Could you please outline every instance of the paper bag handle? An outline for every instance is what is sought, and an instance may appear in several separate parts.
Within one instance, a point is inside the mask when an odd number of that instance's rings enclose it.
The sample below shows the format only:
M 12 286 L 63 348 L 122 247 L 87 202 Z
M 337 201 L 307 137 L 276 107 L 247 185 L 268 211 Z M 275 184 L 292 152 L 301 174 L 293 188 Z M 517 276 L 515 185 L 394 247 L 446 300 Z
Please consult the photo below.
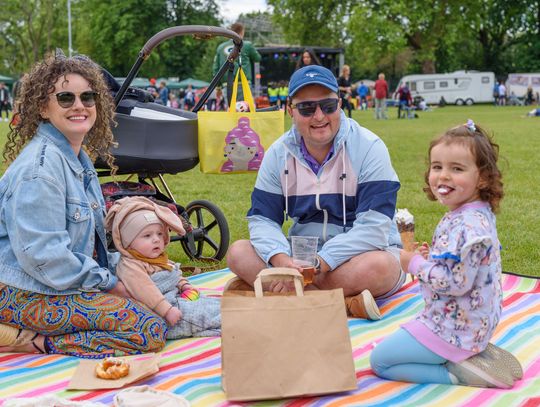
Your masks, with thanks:
M 291 268 L 279 267 L 274 268 L 269 268 L 261 270 L 258 275 L 254 283 L 255 295 L 257 297 L 263 297 L 262 282 L 270 280 L 288 280 L 293 279 L 297 296 L 303 296 L 303 278 L 301 274 L 295 269 Z
M 256 109 L 253 97 L 250 88 L 249 83 L 245 74 L 240 66 L 236 74 L 233 86 L 233 91 L 229 108 L 229 112 L 236 112 L 236 105 L 238 89 L 238 82 L 239 76 L 241 79 L 242 87 L 244 99 L 248 104 L 250 111 L 255 113 Z

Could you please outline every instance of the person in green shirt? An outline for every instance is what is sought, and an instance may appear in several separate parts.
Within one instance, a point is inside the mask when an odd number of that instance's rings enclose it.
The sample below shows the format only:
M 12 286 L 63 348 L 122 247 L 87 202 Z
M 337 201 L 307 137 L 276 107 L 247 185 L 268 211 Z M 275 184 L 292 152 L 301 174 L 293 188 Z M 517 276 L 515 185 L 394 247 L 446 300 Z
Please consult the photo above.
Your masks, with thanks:
M 240 57 L 242 68 L 251 85 L 253 81 L 252 67 L 254 62 L 259 62 L 262 57 L 250 41 L 243 41 L 243 44 Z M 215 76 L 228 57 L 234 46 L 232 39 L 220 44 L 217 48 L 213 64 L 213 75 Z M 245 33 L 245 29 L 243 24 L 236 22 L 229 28 L 243 38 Z M 232 94 L 232 83 L 227 85 L 227 93 L 229 104 Z M 240 86 L 237 100 L 243 100 L 243 93 Z M 236 75 L 238 67 L 238 59 L 235 63 L 234 75 Z
M 289 93 L 288 82 L 286 81 L 281 81 L 280 84 L 280 88 L 279 86 L 278 92 L 280 107 L 282 110 L 286 110 L 287 106 L 288 95 Z
M 268 85 L 267 90 L 268 95 L 270 104 L 272 106 L 278 105 L 279 92 L 279 88 L 277 86 L 274 82 L 270 82 Z

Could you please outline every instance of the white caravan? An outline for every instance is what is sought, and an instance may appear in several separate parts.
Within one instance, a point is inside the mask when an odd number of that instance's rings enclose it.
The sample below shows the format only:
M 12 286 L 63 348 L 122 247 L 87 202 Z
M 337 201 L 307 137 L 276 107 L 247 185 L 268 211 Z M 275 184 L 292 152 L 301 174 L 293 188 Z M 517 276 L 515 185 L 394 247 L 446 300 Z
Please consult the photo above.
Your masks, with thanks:
M 510 96 L 513 92 L 517 97 L 522 98 L 526 96 L 527 89 L 530 85 L 533 90 L 533 97 L 540 92 L 540 73 L 511 73 L 508 77 L 506 84 L 507 90 L 507 95 Z
M 413 98 L 419 96 L 423 98 L 428 104 L 438 104 L 443 97 L 447 104 L 465 105 L 471 105 L 475 103 L 484 103 L 493 102 L 493 90 L 495 82 L 495 76 L 493 72 L 463 71 L 456 71 L 452 73 L 407 75 L 401 79 L 397 89 L 403 84 L 406 83 L 410 90 Z

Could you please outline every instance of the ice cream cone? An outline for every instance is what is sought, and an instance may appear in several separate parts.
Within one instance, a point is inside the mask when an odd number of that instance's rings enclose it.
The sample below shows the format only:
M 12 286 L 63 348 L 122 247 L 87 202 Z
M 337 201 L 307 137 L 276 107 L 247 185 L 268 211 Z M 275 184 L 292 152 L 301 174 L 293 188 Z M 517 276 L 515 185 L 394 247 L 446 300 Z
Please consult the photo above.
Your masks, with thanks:
M 405 251 L 414 251 L 414 247 L 415 237 L 414 230 L 412 231 L 406 231 L 400 232 L 402 244 Z
M 402 244 L 405 251 L 414 251 L 415 234 L 414 236 L 415 229 L 414 218 L 412 214 L 406 209 L 398 209 L 395 218 L 396 224 L 401 237 Z

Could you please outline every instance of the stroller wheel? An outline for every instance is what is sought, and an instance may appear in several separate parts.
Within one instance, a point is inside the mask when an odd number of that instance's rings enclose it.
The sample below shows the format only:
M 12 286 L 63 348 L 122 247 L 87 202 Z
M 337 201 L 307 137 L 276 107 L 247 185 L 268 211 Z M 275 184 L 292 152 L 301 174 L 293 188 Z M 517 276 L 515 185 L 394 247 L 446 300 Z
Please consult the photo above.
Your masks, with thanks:
M 225 255 L 228 249 L 230 235 L 227 221 L 222 211 L 214 204 L 205 200 L 198 200 L 189 203 L 185 210 L 187 218 L 194 231 L 188 233 L 181 241 L 182 246 L 187 255 L 192 259 L 214 261 L 220 261 Z

